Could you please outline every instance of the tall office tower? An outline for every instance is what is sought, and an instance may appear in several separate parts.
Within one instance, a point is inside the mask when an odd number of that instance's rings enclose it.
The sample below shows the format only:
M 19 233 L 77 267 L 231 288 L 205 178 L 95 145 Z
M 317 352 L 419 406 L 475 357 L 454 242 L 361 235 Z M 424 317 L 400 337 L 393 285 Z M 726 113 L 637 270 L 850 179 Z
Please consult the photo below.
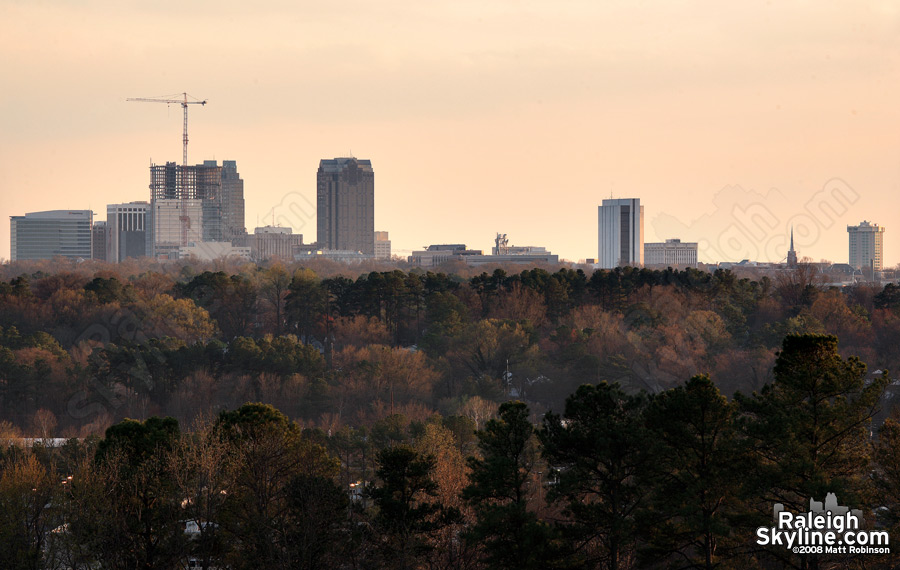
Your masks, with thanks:
M 196 213 L 196 204 L 186 204 L 189 221 L 187 243 L 231 241 L 237 237 L 245 235 L 243 181 L 238 174 L 235 161 L 224 161 L 220 167 L 215 160 L 208 160 L 201 164 L 184 168 L 172 162 L 161 165 L 151 165 L 151 210 L 154 217 L 159 213 L 168 218 L 175 214 L 171 212 L 160 212 L 156 201 L 182 199 L 182 192 L 187 202 L 198 201 L 200 214 Z M 160 224 L 152 222 L 155 255 L 170 254 L 173 245 L 155 233 Z M 168 209 L 175 208 L 175 203 L 166 203 Z M 182 245 L 180 236 L 176 245 Z M 180 207 L 177 216 L 181 218 Z
M 50 259 L 56 256 L 61 256 L 76 259 L 92 259 L 92 210 L 55 210 L 27 213 L 23 216 L 10 216 L 11 254 L 10 261 L 25 260 Z
M 864 221 L 857 226 L 847 226 L 849 237 L 849 264 L 856 269 L 869 269 L 875 271 L 883 270 L 883 235 L 886 227 Z
M 107 250 L 107 261 L 114 263 L 120 262 L 127 258 L 137 258 L 151 255 L 152 245 L 151 241 L 150 204 L 145 201 L 135 201 L 135 202 L 107 205 L 107 225 L 108 229 Z
M 99 261 L 107 261 L 107 247 L 108 227 L 106 221 L 97 221 L 93 223 L 92 234 L 92 259 Z
M 230 160 L 223 160 L 221 170 L 221 194 L 222 228 L 222 238 L 227 242 L 246 235 L 245 217 L 244 183 L 237 170 L 236 161 Z
M 341 250 L 358 251 L 367 255 L 375 255 L 374 234 L 374 174 L 370 160 L 362 160 L 351 158 L 321 159 L 317 175 L 317 239 L 320 247 L 330 250 Z
M 391 242 L 389 238 L 389 232 L 385 231 L 375 231 L 374 234 L 375 238 L 374 249 L 374 254 L 376 259 L 391 259 Z
M 644 211 L 639 199 L 608 199 L 602 201 L 602 205 L 598 207 L 598 264 L 601 268 L 610 269 L 621 266 L 633 266 L 637 267 L 643 265 L 644 225 Z

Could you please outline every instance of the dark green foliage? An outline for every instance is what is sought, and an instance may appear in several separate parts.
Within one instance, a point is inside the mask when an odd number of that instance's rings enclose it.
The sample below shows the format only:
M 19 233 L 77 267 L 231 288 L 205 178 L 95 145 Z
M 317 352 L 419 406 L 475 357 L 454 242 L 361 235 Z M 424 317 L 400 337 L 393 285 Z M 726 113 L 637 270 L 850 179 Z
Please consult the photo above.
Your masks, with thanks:
M 291 568 L 307 570 L 330 567 L 337 567 L 352 547 L 356 530 L 350 520 L 350 501 L 346 492 L 331 479 L 322 476 L 301 474 L 294 477 L 288 484 L 285 490 L 287 500 L 286 557 Z
M 869 424 L 888 379 L 881 377 L 867 383 L 865 376 L 866 366 L 856 358 L 842 359 L 838 353 L 836 337 L 820 335 L 795 335 L 786 337 L 775 365 L 775 382 L 768 385 L 757 395 L 736 397 L 744 415 L 742 426 L 745 436 L 755 443 L 755 451 L 761 459 L 760 475 L 772 490 L 772 498 L 796 508 L 803 507 L 809 497 L 822 497 L 829 492 L 853 504 L 862 504 L 861 475 L 868 458 L 866 442 L 870 428 Z
M 437 496 L 438 484 L 432 479 L 436 460 L 431 456 L 423 456 L 407 445 L 397 445 L 383 450 L 377 454 L 378 469 L 376 474 L 381 483 L 369 489 L 369 495 L 377 509 L 373 522 L 382 539 L 379 546 L 381 567 L 403 569 L 416 568 L 433 549 L 430 539 L 437 531 L 458 519 L 459 515 L 455 509 L 446 508 L 433 500 Z
M 69 532 L 78 552 L 105 567 L 142 568 L 170 567 L 186 554 L 187 540 L 181 521 L 181 499 L 176 492 L 172 472 L 168 469 L 169 455 L 179 436 L 178 423 L 171 418 L 152 417 L 144 422 L 125 420 L 108 428 L 105 437 L 98 446 L 93 469 L 83 466 L 70 482 L 65 506 Z
M 293 533 L 312 533 L 310 529 L 303 529 L 303 523 L 296 520 L 297 509 L 304 508 L 301 495 L 309 490 L 303 486 L 320 478 L 332 478 L 337 475 L 338 467 L 336 460 L 329 456 L 324 448 L 303 438 L 300 428 L 274 407 L 258 403 L 249 403 L 236 410 L 221 412 L 213 429 L 230 445 L 229 456 L 236 466 L 232 485 L 222 510 L 220 523 L 229 552 L 226 558 L 234 568 L 281 567 L 297 556 Z M 311 478 L 298 481 L 297 476 Z
M 258 292 L 252 282 L 242 275 L 229 276 L 222 271 L 214 272 L 205 271 L 184 284 L 175 287 L 180 294 L 191 299 L 200 307 L 204 308 L 218 324 L 224 339 L 231 339 L 248 333 L 255 316 Z
M 216 423 L 216 429 L 232 440 L 251 439 L 271 434 L 279 438 L 283 438 L 288 442 L 292 442 L 300 437 L 300 428 L 295 424 L 291 423 L 287 416 L 271 405 L 259 403 L 248 403 L 235 410 L 221 412 Z
M 900 286 L 893 283 L 888 283 L 881 292 L 875 295 L 874 300 L 874 304 L 876 308 L 896 310 L 900 305 Z
M 684 385 L 659 394 L 651 400 L 646 413 L 646 422 L 651 436 L 655 441 L 657 454 L 648 483 L 652 486 L 651 506 L 645 516 L 645 535 L 648 545 L 642 554 L 646 561 L 670 560 L 675 564 L 687 564 L 694 568 L 712 569 L 728 558 L 735 547 L 744 545 L 744 537 L 736 537 L 729 519 L 742 508 L 739 499 L 743 475 L 752 459 L 742 445 L 734 429 L 735 406 L 720 394 L 714 383 L 706 376 L 695 376 Z
M 644 423 L 643 413 L 647 397 L 626 395 L 616 384 L 601 383 L 595 386 L 584 385 L 566 400 L 565 413 L 561 416 L 551 413 L 545 415 L 543 428 L 539 433 L 545 459 L 556 471 L 557 482 L 548 498 L 565 506 L 568 521 L 562 530 L 586 565 L 599 565 L 616 570 L 631 556 L 640 533 L 636 521 L 638 514 L 646 508 L 651 490 L 645 478 L 656 458 L 655 445 Z
M 868 439 L 872 420 L 888 380 L 884 375 L 870 381 L 866 381 L 866 366 L 856 357 L 844 359 L 839 356 L 837 338 L 833 336 L 808 334 L 787 336 L 775 364 L 775 382 L 765 386 L 761 392 L 751 396 L 735 395 L 742 413 L 739 426 L 752 450 L 755 460 L 744 475 L 748 495 L 757 498 L 758 519 L 747 523 L 748 527 L 771 516 L 771 505 L 777 502 L 796 513 L 808 509 L 810 497 L 820 500 L 828 493 L 835 493 L 841 504 L 866 506 L 867 467 L 870 463 Z
M 123 285 L 119 280 L 114 277 L 107 278 L 97 277 L 84 286 L 84 290 L 93 295 L 96 300 L 100 303 L 125 302 L 130 302 L 134 300 L 134 293 L 131 287 L 127 285 Z
M 528 418 L 529 408 L 522 402 L 508 402 L 500 406 L 498 419 L 488 421 L 484 430 L 477 431 L 478 447 L 481 457 L 469 457 L 470 483 L 463 491 L 462 497 L 475 509 L 476 521 L 467 533 L 467 539 L 482 546 L 483 560 L 490 568 L 529 569 L 546 567 L 552 560 L 554 532 L 548 524 L 540 520 L 529 506 L 529 501 L 538 486 L 543 484 L 535 470 L 537 455 L 533 427 Z
M 161 418 L 154 416 L 142 422 L 130 419 L 126 419 L 119 423 L 112 426 L 106 430 L 105 436 L 98 446 L 95 460 L 101 462 L 107 459 L 114 453 L 121 453 L 127 465 L 138 467 L 147 461 L 160 454 L 171 450 L 180 434 L 178 422 L 172 417 Z

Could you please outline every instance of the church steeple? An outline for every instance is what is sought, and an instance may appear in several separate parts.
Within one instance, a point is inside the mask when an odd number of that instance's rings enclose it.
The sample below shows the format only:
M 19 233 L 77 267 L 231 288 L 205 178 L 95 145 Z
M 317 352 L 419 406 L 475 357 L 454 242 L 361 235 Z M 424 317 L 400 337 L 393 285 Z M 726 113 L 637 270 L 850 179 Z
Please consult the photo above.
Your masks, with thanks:
M 797 255 L 794 249 L 793 226 L 791 227 L 790 248 L 787 254 L 787 265 L 792 268 L 797 266 Z

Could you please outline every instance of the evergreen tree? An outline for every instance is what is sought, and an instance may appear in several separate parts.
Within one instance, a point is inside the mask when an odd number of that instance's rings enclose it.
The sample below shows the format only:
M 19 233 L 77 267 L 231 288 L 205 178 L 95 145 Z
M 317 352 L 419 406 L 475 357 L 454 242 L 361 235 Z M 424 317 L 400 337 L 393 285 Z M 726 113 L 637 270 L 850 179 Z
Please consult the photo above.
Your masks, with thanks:
M 728 547 L 735 546 L 729 517 L 741 507 L 738 501 L 742 473 L 747 469 L 746 457 L 734 430 L 734 405 L 728 402 L 708 376 L 695 376 L 684 385 L 662 393 L 652 399 L 645 415 L 651 437 L 659 443 L 657 459 L 654 463 L 652 477 L 653 496 L 648 521 L 648 546 L 643 553 L 646 560 L 675 560 L 692 568 L 712 569 L 729 555 Z
M 865 506 L 865 490 L 869 468 L 869 439 L 871 421 L 888 380 L 883 376 L 867 382 L 865 365 L 856 356 L 844 360 L 838 352 L 838 340 L 833 335 L 787 335 L 774 367 L 775 381 L 760 392 L 749 397 L 737 394 L 735 398 L 742 410 L 741 431 L 751 445 L 757 460 L 747 466 L 748 494 L 759 498 L 760 521 L 771 520 L 772 505 L 779 502 L 792 512 L 807 512 L 810 499 L 823 500 L 828 493 L 835 493 L 841 504 L 859 508 Z M 817 567 L 815 556 L 803 556 L 800 567 Z M 790 556 L 780 551 L 775 556 Z
M 643 480 L 656 458 L 651 439 L 644 424 L 643 413 L 647 398 L 642 395 L 631 396 L 624 393 L 618 385 L 603 382 L 595 386 L 583 385 L 567 399 L 563 417 L 549 412 L 544 419 L 544 425 L 539 434 L 547 461 L 557 470 L 558 482 L 549 496 L 552 500 L 564 503 L 569 522 L 564 527 L 565 535 L 586 567 L 615 570 L 625 567 L 625 561 L 632 557 L 638 536 L 636 517 L 646 506 L 650 487 Z
M 379 467 L 376 472 L 381 484 L 370 489 L 369 494 L 377 510 L 374 520 L 376 532 L 381 533 L 380 552 L 380 566 L 405 570 L 419 567 L 419 563 L 433 548 L 430 539 L 439 529 L 458 518 L 458 511 L 446 508 L 431 499 L 437 496 L 438 486 L 432 477 L 435 466 L 434 456 L 420 454 L 407 445 L 398 445 L 381 450 L 377 457 Z
M 468 533 L 467 539 L 482 546 L 484 554 L 483 558 L 489 567 L 504 569 L 529 569 L 545 567 L 550 560 L 552 529 L 527 507 L 533 491 L 532 484 L 542 482 L 535 478 L 535 464 L 537 457 L 533 427 L 528 418 L 529 408 L 522 402 L 507 402 L 499 407 L 499 418 L 488 421 L 484 429 L 476 433 L 481 457 L 470 457 L 470 484 L 463 491 L 463 497 L 475 510 L 477 521 Z

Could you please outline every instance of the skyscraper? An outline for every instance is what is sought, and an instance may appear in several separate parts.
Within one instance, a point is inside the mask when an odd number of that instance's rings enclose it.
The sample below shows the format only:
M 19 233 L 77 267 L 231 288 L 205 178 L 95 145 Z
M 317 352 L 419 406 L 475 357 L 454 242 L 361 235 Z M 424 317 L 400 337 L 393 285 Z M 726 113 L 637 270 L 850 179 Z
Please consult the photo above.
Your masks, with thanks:
M 227 242 L 246 235 L 245 218 L 244 183 L 237 170 L 236 161 L 230 160 L 223 160 L 221 171 L 221 197 L 220 201 L 222 214 L 222 238 Z M 210 162 L 215 166 L 215 161 L 206 161 L 205 165 Z
M 23 216 L 10 216 L 11 251 L 10 261 L 23 260 L 52 259 L 55 255 L 76 259 L 92 259 L 92 210 L 54 210 L 28 213 Z
M 108 227 L 106 221 L 96 221 L 93 223 L 92 234 L 92 259 L 99 261 L 107 261 L 107 247 Z
M 602 205 L 598 207 L 598 264 L 601 268 L 610 269 L 621 266 L 643 266 L 644 225 L 643 220 L 644 211 L 639 199 L 607 199 L 602 201 Z
M 112 263 L 118 263 L 127 258 L 137 258 L 151 255 L 150 228 L 150 203 L 142 201 L 128 203 L 107 205 L 107 235 L 106 260 Z
M 374 236 L 374 173 L 370 160 L 350 158 L 321 159 L 317 175 L 317 237 L 320 247 L 331 250 L 341 250 L 358 251 L 367 255 L 375 255 Z
M 151 208 L 154 255 L 169 255 L 180 246 L 192 243 L 231 241 L 245 234 L 243 182 L 237 170 L 235 161 L 224 161 L 220 167 L 215 160 L 208 160 L 203 163 L 185 168 L 172 162 L 161 165 L 151 165 Z M 181 232 L 184 217 L 188 218 L 187 244 L 181 244 L 184 237 Z M 176 229 L 171 223 L 176 218 L 179 224 Z M 172 233 L 175 229 L 180 233 L 176 234 Z M 182 197 L 186 202 L 181 205 Z
M 849 237 L 849 264 L 856 269 L 879 271 L 883 269 L 883 235 L 886 227 L 864 221 L 857 226 L 847 226 Z

